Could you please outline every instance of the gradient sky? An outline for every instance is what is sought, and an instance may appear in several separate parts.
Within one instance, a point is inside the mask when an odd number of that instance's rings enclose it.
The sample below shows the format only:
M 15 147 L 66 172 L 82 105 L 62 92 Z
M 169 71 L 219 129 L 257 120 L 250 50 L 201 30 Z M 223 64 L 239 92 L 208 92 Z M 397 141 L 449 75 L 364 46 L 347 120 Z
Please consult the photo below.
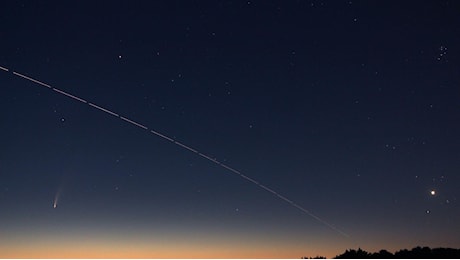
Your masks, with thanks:
M 460 245 L 460 201 L 460 21 L 458 1 L 249 1 L 5 1 L 0 9 L 0 66 L 8 71 L 0 70 L 0 257 L 44 257 L 207 258 L 296 258 L 320 255 L 332 257 L 347 249 L 360 247 L 369 251 L 384 249 L 392 251 L 416 246 L 453 247 Z M 254 184 L 210 161 L 127 122 L 13 74 L 14 70 L 117 113 L 177 140 L 243 173 L 296 203 L 348 235 L 343 235 Z

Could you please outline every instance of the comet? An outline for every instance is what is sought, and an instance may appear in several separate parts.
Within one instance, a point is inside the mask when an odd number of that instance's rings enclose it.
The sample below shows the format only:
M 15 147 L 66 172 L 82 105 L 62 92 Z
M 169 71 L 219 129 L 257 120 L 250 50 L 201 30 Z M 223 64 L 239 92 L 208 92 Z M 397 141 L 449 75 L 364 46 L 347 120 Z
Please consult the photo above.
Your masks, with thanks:
M 61 191 L 61 189 L 60 187 L 57 191 L 53 201 L 53 208 L 56 209 L 57 207 L 57 206 L 59 199 Z

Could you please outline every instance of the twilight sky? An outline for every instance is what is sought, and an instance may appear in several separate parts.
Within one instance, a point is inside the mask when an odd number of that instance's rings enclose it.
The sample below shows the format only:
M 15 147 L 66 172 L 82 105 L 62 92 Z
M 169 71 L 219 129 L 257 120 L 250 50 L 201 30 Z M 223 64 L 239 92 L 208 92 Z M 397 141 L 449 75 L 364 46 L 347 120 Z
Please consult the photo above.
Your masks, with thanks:
M 67 257 L 188 258 L 193 257 L 296 258 L 320 255 L 332 257 L 347 249 L 360 247 L 367 250 L 411 248 L 415 246 L 458 247 L 460 224 L 460 71 L 460 3 L 456 1 L 252 1 L 189 1 L 5 1 L 0 9 L 0 257 Z M 152 129 L 224 164 L 280 194 L 321 219 L 325 224 L 228 169 L 154 134 Z M 145 126 L 146 130 L 18 75 L 18 72 Z

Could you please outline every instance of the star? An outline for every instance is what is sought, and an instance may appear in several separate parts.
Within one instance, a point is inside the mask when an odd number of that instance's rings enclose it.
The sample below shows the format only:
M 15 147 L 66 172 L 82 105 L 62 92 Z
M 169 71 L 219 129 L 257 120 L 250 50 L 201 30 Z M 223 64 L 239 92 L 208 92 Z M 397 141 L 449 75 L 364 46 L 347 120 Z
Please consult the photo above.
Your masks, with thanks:
M 435 194 L 436 196 L 436 191 L 435 190 L 431 190 L 430 193 L 430 195 L 434 196 Z

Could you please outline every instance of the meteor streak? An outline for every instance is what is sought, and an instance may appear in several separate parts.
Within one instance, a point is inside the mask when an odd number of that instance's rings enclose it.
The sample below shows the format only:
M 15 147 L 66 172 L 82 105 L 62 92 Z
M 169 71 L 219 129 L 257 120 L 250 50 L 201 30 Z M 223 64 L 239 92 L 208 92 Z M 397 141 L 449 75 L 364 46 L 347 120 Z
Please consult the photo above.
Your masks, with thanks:
M 105 113 L 114 116 L 139 128 L 146 130 L 150 133 L 162 138 L 173 143 L 178 146 L 212 162 L 248 181 L 254 184 L 260 188 L 268 192 L 287 203 L 293 207 L 308 215 L 319 222 L 346 237 L 350 236 L 326 221 L 284 196 L 253 179 L 243 174 L 239 171 L 207 155 L 202 153 L 197 150 L 177 141 L 174 139 L 158 132 L 128 118 L 122 116 L 110 110 L 89 102 L 77 96 L 73 95 L 30 77 L 25 75 L 0 66 L 0 69 L 7 72 L 11 71 L 13 75 L 17 76 L 35 83 L 48 88 L 58 93 L 88 105 Z M 53 208 L 56 208 L 59 200 L 60 190 L 58 191 L 53 202 Z

